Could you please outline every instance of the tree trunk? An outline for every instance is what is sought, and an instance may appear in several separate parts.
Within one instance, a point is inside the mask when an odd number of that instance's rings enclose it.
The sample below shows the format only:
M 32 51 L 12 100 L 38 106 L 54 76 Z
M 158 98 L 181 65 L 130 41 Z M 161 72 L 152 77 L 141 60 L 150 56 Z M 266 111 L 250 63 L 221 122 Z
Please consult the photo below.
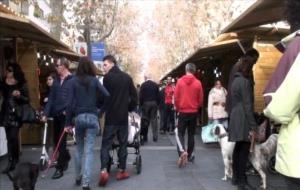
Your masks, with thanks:
M 62 0 L 56 1 L 58 0 L 50 0 L 50 6 L 52 10 L 51 25 L 50 33 L 58 40 L 60 40 L 60 36 L 62 31 L 62 27 L 61 25 L 63 21 L 63 13 L 64 7 L 63 2 Z

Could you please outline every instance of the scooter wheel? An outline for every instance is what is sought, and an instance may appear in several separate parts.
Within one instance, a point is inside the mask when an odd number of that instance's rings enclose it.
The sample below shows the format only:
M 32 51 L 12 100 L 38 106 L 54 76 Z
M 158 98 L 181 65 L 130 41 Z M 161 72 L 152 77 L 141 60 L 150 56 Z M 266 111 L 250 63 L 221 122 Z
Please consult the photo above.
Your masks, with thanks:
M 48 162 L 46 160 L 42 159 L 40 159 L 39 166 L 41 171 L 43 171 L 47 168 L 48 164 Z

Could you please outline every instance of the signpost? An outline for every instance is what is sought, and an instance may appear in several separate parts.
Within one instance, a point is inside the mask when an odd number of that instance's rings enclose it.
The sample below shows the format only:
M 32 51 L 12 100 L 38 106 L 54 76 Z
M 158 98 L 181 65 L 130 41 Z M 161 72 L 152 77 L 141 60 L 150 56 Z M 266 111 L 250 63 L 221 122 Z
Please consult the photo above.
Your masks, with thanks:
M 102 62 L 103 58 L 105 55 L 105 44 L 102 42 L 92 42 L 91 45 L 91 59 L 96 62 Z

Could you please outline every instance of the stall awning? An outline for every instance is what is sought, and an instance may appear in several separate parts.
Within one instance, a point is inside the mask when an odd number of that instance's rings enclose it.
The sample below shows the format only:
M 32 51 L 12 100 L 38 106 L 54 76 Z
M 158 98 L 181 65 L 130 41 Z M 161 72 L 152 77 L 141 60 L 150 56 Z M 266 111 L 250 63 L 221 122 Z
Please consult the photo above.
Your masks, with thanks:
M 53 37 L 46 31 L 45 31 L 37 25 L 28 19 L 26 18 L 17 16 L 12 14 L 8 14 L 1 12 L 0 13 L 0 37 L 13 37 L 26 39 L 41 43 L 47 46 L 51 46 L 62 49 L 66 50 L 70 50 L 68 46 L 65 44 L 57 40 Z
M 260 26 L 260 25 L 272 23 L 284 20 L 283 11 L 284 13 L 284 0 L 257 0 L 257 2 L 256 2 L 251 6 L 242 14 L 224 29 L 223 29 L 221 33 L 226 33 L 243 29 L 256 26 Z
M 80 57 L 81 57 L 80 55 L 74 52 L 57 49 L 53 49 L 55 50 L 52 50 L 52 53 L 56 55 L 63 56 L 72 61 L 78 62 Z
M 183 62 L 177 66 L 169 72 L 163 77 L 160 79 L 165 79 L 166 77 L 171 76 L 173 77 L 179 73 L 184 73 L 185 68 L 184 68 L 186 63 L 191 62 L 196 63 L 202 61 L 200 60 L 210 59 L 214 56 L 226 53 L 229 50 L 236 49 L 240 50 L 241 55 L 243 53 L 243 49 L 245 49 L 244 45 L 247 41 L 242 41 L 235 39 L 231 39 L 233 40 L 228 40 L 220 42 L 215 43 L 209 46 L 202 48 L 198 50 Z

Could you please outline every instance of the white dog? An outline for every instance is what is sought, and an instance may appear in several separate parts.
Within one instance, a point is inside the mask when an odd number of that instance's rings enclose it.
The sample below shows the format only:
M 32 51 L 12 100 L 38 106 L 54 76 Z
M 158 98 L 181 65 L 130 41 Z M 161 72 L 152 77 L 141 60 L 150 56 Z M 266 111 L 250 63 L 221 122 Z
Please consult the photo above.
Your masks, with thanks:
M 253 166 L 258 172 L 260 175 L 262 179 L 262 183 L 261 187 L 266 190 L 266 172 L 267 164 L 269 160 L 270 157 L 274 155 L 276 151 L 277 141 L 278 135 L 276 134 L 272 134 L 267 140 L 267 141 L 261 144 L 256 144 L 252 153 L 249 154 L 249 159 Z M 218 136 L 224 163 L 225 168 L 225 174 L 222 180 L 227 180 L 228 177 L 232 179 L 232 157 L 235 144 L 235 142 L 229 142 L 227 133 L 223 125 L 219 124 L 215 126 L 214 130 L 214 134 Z

